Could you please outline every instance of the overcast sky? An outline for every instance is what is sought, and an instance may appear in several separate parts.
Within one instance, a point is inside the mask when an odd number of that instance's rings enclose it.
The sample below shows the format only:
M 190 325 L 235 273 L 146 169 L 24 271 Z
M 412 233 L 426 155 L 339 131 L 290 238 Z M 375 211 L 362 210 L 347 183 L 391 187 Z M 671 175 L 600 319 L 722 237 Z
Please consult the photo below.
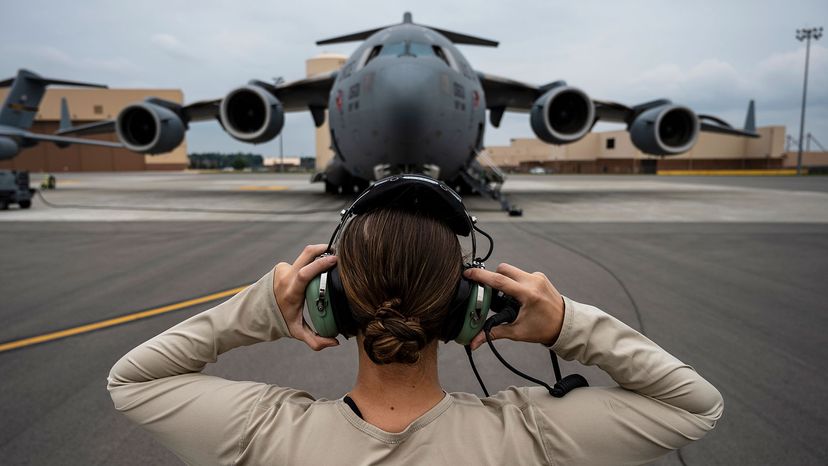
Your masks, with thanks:
M 114 87 L 154 87 L 182 89 L 187 102 L 220 96 L 251 79 L 269 80 L 279 75 L 290 81 L 304 76 L 306 59 L 324 51 L 350 54 L 358 44 L 316 47 L 315 40 L 399 22 L 404 11 L 412 11 L 415 22 L 501 41 L 499 48 L 459 46 L 476 69 L 536 84 L 563 79 L 597 98 L 633 104 L 657 98 L 669 98 L 702 113 L 713 113 L 741 128 L 749 99 L 756 99 L 758 125 L 782 124 L 798 138 L 805 45 L 794 38 L 797 27 L 828 26 L 828 1 L 561 1 L 539 0 L 517 2 L 451 1 L 211 1 L 144 0 L 137 2 L 98 0 L 66 2 L 29 0 L 4 3 L 0 22 L 0 78 L 11 76 L 22 66 L 47 76 L 102 82 Z M 812 132 L 823 145 L 828 146 L 828 37 L 812 43 L 806 132 Z M 251 151 L 273 156 L 279 152 L 276 140 L 257 147 L 234 141 L 212 122 L 194 124 L 188 135 L 189 151 Z M 286 155 L 314 155 L 313 123 L 308 112 L 289 114 L 283 134 Z M 507 145 L 510 138 L 532 136 L 527 114 L 507 114 L 500 129 L 487 127 L 486 145 Z

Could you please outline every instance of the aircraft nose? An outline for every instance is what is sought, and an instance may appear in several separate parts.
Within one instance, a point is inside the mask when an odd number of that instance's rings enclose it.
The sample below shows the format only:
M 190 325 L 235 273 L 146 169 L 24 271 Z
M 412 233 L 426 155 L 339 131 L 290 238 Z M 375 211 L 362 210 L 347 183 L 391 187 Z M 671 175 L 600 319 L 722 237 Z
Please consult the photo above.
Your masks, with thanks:
M 427 132 L 431 122 L 435 120 L 436 115 L 431 114 L 437 110 L 439 96 L 433 94 L 438 88 L 438 78 L 432 70 L 412 63 L 396 63 L 386 67 L 379 72 L 376 78 L 374 94 L 381 97 L 378 115 L 386 132 L 392 132 L 395 139 L 410 141 L 420 139 Z

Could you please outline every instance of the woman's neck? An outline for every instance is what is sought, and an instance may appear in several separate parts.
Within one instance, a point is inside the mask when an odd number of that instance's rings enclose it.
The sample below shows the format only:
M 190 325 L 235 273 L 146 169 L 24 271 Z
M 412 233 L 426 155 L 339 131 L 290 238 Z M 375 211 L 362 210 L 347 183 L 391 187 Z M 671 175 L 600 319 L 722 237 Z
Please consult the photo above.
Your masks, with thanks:
M 421 359 L 417 364 L 411 365 L 399 364 L 377 365 L 369 359 L 362 346 L 362 338 L 358 336 L 359 356 L 359 367 L 356 384 L 349 394 L 359 408 L 365 421 L 383 430 L 390 432 L 401 432 L 412 422 L 435 406 L 444 398 L 445 394 L 440 386 L 437 367 L 437 344 L 436 340 L 423 349 Z

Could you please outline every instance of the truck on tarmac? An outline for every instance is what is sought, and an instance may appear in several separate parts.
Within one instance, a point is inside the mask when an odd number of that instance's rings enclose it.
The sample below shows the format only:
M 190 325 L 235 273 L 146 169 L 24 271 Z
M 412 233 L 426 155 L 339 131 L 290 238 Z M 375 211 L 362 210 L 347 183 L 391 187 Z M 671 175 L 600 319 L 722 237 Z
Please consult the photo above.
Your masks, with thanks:
M 21 209 L 27 209 L 31 207 L 32 199 L 35 190 L 30 187 L 30 179 L 28 171 L 0 170 L 0 210 L 7 210 L 10 204 L 18 204 Z

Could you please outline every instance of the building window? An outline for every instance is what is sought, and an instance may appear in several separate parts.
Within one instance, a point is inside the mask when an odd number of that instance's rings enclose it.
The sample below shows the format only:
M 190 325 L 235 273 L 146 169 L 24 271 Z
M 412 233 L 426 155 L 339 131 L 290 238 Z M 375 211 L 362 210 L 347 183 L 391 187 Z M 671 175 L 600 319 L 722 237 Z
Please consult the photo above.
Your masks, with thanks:
M 94 114 L 98 115 L 103 114 L 103 106 L 101 105 L 94 105 L 93 110 Z
M 615 139 L 613 138 L 607 138 L 606 141 L 606 149 L 608 149 L 610 150 L 615 148 Z

